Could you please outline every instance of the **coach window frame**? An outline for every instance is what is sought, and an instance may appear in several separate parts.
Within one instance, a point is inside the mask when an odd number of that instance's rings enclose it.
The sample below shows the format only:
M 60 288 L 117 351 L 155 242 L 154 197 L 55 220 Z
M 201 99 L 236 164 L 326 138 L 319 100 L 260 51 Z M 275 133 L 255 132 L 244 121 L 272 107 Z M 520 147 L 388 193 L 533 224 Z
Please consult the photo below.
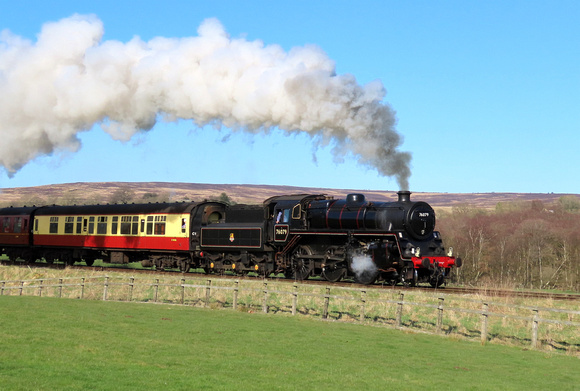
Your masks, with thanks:
M 153 233 L 153 225 L 154 217 L 152 216 L 147 216 L 147 221 L 146 234 L 148 235 L 152 235 Z
M 5 217 L 3 218 L 2 227 L 2 232 L 6 233 L 10 232 L 10 227 L 11 217 Z
M 50 216 L 49 225 L 49 233 L 52 234 L 58 234 L 59 217 L 57 216 Z
M 95 216 L 91 216 L 89 217 L 88 232 L 90 234 L 94 234 L 95 230 Z
M 154 235 L 158 235 L 162 236 L 165 235 L 166 231 L 166 221 L 167 216 L 163 215 L 157 215 L 159 216 L 155 216 L 154 222 L 155 220 L 154 229 Z
M 12 232 L 15 233 L 21 233 L 22 231 L 22 218 L 20 217 L 16 217 L 13 219 Z
M 121 216 L 120 234 L 123 235 L 131 235 L 131 231 L 132 217 L 130 216 Z
M 97 219 L 97 234 L 100 235 L 105 235 L 107 234 L 108 218 L 107 216 L 98 216 Z
M 119 216 L 112 216 L 111 234 L 114 235 L 116 235 L 118 231 L 118 228 Z
M 22 231 L 22 218 L 20 217 L 15 217 L 14 220 L 12 230 L 13 233 L 21 233 Z
M 139 216 L 132 216 L 131 235 L 135 236 L 139 235 Z
M 74 234 L 74 230 L 75 222 L 74 216 L 67 216 L 65 217 L 64 232 L 66 234 Z

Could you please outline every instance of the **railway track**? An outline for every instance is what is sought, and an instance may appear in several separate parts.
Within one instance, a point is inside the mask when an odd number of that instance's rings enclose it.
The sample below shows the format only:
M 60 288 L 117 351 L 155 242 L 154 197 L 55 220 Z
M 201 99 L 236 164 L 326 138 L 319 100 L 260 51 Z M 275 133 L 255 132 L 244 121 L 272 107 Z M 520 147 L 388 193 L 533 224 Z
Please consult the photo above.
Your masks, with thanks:
M 558 293 L 511 290 L 486 288 L 468 287 L 459 287 L 445 286 L 437 288 L 418 286 L 411 288 L 398 285 L 394 286 L 387 284 L 378 283 L 371 286 L 361 285 L 349 280 L 345 280 L 337 283 L 330 283 L 331 286 L 344 287 L 360 287 L 364 286 L 370 289 L 410 290 L 417 290 L 429 292 L 439 292 L 447 294 L 470 295 L 475 295 L 489 297 L 513 297 L 526 298 L 549 299 L 561 301 L 580 301 L 580 293 Z M 62 263 L 38 263 L 30 264 L 12 261 L 0 261 L 0 265 L 23 267 L 28 267 L 33 266 L 38 268 L 87 270 L 103 272 L 112 272 L 137 274 L 185 276 L 189 274 L 194 275 L 205 275 L 202 273 L 185 273 L 178 271 L 167 270 L 141 269 L 122 267 L 92 266 L 86 266 L 78 265 L 68 266 Z M 264 277 L 235 275 L 225 274 L 209 273 L 205 276 L 219 276 L 220 278 L 236 280 L 263 278 Z M 329 285 L 328 280 L 308 279 L 300 282 L 315 285 Z M 271 279 L 283 281 L 294 282 L 293 280 L 282 277 L 268 277 Z

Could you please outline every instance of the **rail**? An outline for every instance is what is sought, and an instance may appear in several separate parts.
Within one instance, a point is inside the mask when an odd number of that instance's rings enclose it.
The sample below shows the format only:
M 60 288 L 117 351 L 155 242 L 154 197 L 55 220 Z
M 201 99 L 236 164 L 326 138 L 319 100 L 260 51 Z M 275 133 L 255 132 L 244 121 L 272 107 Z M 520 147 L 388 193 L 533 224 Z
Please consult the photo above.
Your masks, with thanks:
M 182 279 L 155 278 L 151 280 L 121 277 L 98 276 L 86 277 L 51 278 L 32 280 L 0 281 L 0 295 L 20 296 L 25 295 L 83 299 L 177 304 L 213 308 L 222 307 L 251 312 L 301 314 L 325 320 L 380 324 L 399 329 L 445 335 L 454 335 L 473 340 L 478 339 L 484 344 L 491 342 L 509 343 L 519 346 L 528 346 L 534 349 L 553 350 L 580 356 L 580 310 L 576 309 L 534 306 L 481 299 L 462 298 L 437 292 L 431 295 L 408 291 L 380 291 L 363 288 L 316 286 L 305 284 L 273 281 L 237 280 L 213 278 L 201 279 Z

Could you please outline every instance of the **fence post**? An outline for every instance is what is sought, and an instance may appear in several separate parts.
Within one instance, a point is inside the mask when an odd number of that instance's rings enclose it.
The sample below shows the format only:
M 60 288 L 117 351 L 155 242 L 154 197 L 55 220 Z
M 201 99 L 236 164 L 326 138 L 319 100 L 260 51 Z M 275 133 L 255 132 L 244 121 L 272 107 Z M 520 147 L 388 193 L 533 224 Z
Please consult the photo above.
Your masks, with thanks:
M 531 345 L 532 349 L 536 349 L 538 345 L 538 327 L 539 323 L 538 314 L 538 309 L 534 309 L 533 311 L 532 322 L 532 338 Z
M 404 293 L 400 293 L 399 300 L 399 301 L 397 304 L 396 321 L 397 327 L 402 327 L 402 318 L 404 299 Z
M 444 298 L 439 298 L 438 312 L 437 327 L 437 333 L 441 333 L 442 329 L 443 315 L 443 308 Z
M 80 299 L 82 300 L 84 297 L 85 279 L 84 276 L 82 279 L 81 277 L 81 292 Z
M 104 282 L 103 297 L 103 301 L 105 301 L 107 300 L 108 282 L 109 278 L 110 277 L 106 276 Z
M 185 292 L 185 279 L 181 279 L 181 302 L 182 306 L 184 304 Z
M 205 307 L 208 307 L 210 303 L 211 286 L 212 280 L 210 279 L 208 279 L 207 282 L 206 292 Z
M 293 287 L 293 292 L 292 311 L 292 315 L 296 315 L 297 309 L 297 301 L 298 291 L 297 293 L 298 286 L 296 282 L 294 282 Z
M 159 279 L 155 279 L 155 287 L 154 302 L 157 302 L 158 300 L 159 281 Z
M 128 301 L 132 301 L 132 297 L 134 288 L 134 282 L 135 278 L 134 277 L 130 277 L 130 281 L 129 288 L 130 286 L 129 292 L 129 296 Z
M 21 283 L 19 291 L 19 296 L 22 296 L 23 292 L 24 281 L 21 281 Z
M 328 312 L 330 293 L 330 287 L 327 286 L 326 289 L 326 293 L 324 298 L 324 302 L 323 319 L 327 319 L 328 317 Z
M 481 330 L 481 343 L 482 345 L 486 344 L 487 340 L 487 335 L 488 315 L 488 305 L 487 303 L 483 303 L 482 309 Z
M 264 313 L 266 313 L 268 312 L 268 308 L 267 301 L 268 297 L 267 282 L 264 282 L 264 287 L 263 291 L 264 295 L 262 309 Z
M 238 300 L 239 284 L 239 280 L 237 280 L 236 279 L 234 288 L 233 305 L 233 309 L 236 310 L 237 308 Z
M 3 295 L 4 294 L 4 290 L 6 282 L 4 281 L 2 281 L 2 287 L 1 285 L 0 295 Z
M 364 322 L 365 318 L 365 310 L 366 294 L 366 290 L 362 290 L 361 288 L 361 301 L 360 318 L 360 322 Z
M 40 298 L 42 295 L 42 290 L 43 284 L 43 280 L 41 279 L 42 280 L 38 280 L 40 281 L 38 294 Z
M 63 279 L 61 278 L 59 278 L 59 298 L 62 298 L 62 291 L 63 285 L 62 287 Z

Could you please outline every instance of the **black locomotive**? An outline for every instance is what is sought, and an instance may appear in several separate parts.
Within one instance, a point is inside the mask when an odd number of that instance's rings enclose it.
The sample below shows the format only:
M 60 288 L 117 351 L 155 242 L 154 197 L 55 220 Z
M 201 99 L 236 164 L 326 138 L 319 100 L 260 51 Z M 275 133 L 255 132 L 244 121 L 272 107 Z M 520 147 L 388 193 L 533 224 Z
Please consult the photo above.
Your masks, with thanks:
M 379 279 L 394 284 L 414 285 L 420 282 L 428 282 L 435 287 L 444 283 L 453 266 L 461 267 L 461 259 L 452 256 L 452 251 L 446 251 L 439 234 L 435 229 L 435 212 L 426 202 L 411 202 L 409 191 L 400 191 L 396 202 L 367 202 L 363 194 L 349 194 L 345 199 L 337 200 L 327 196 L 306 194 L 270 197 L 260 205 L 229 205 L 219 202 L 206 201 L 197 203 L 122 205 L 54 206 L 0 209 L 0 247 L 10 258 L 21 258 L 31 262 L 43 258 L 49 262 L 60 260 L 70 264 L 81 260 L 90 265 L 96 259 L 114 263 L 142 262 L 145 266 L 155 266 L 160 269 L 177 267 L 186 272 L 193 268 L 216 273 L 230 272 L 241 274 L 252 272 L 265 276 L 282 272 L 286 277 L 303 280 L 316 275 L 334 283 L 346 277 L 368 285 Z

